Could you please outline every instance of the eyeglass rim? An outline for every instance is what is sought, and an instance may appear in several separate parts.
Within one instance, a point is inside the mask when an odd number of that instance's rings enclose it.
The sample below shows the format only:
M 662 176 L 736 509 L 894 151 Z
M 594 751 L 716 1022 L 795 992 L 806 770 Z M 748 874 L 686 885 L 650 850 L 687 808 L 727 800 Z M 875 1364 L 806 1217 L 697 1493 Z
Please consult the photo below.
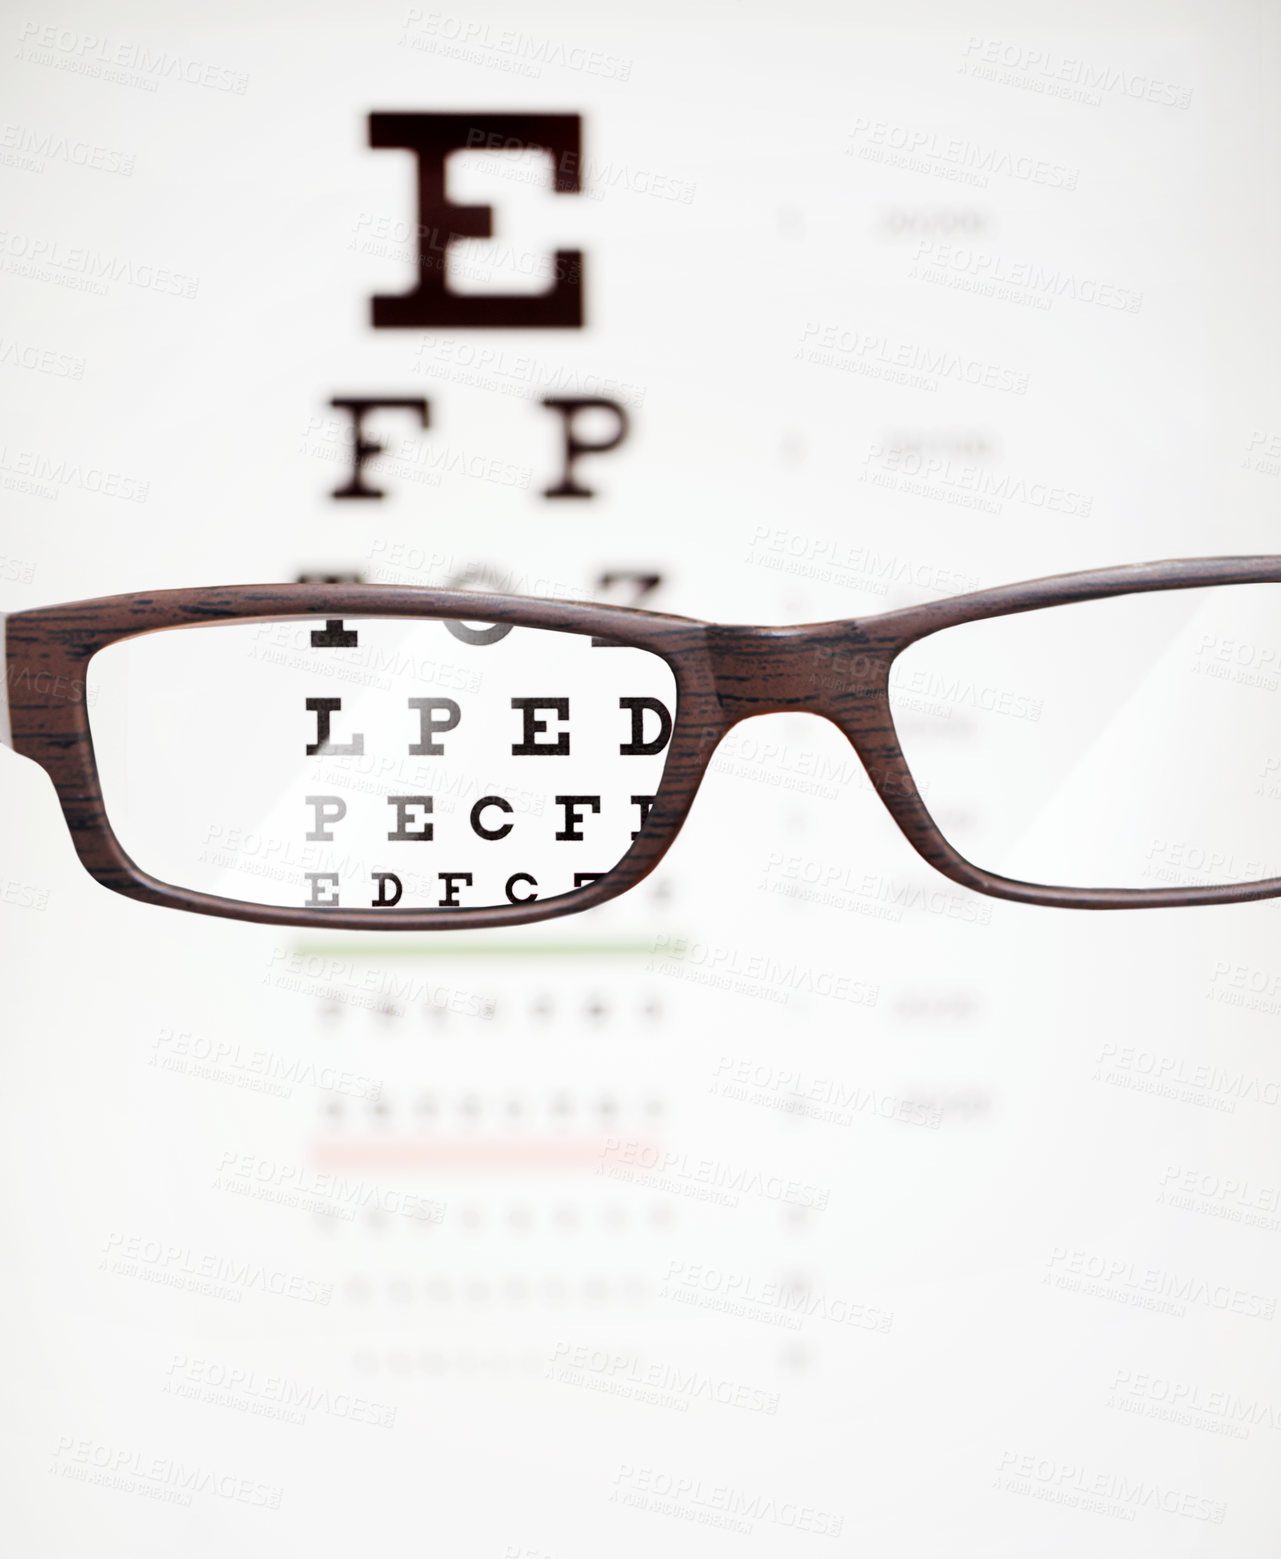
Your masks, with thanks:
M 913 849 L 946 877 L 983 895 L 1051 907 L 1104 909 L 1169 907 L 1243 901 L 1281 895 L 1281 877 L 1245 884 L 1132 889 L 1076 888 L 1023 882 L 981 869 L 959 854 L 935 823 L 918 792 L 894 725 L 888 690 L 889 667 L 907 646 L 951 626 L 1050 606 L 1195 586 L 1281 582 L 1281 556 L 1237 556 L 1170 560 L 1061 574 L 967 593 L 869 616 L 782 627 L 727 625 L 641 609 L 475 591 L 444 591 L 385 584 L 263 584 L 136 592 L 23 611 L 1 620 L 12 747 L 49 772 L 81 862 L 101 885 L 143 902 L 227 918 L 310 929 L 373 930 L 460 930 L 528 924 L 592 908 L 634 887 L 658 865 L 680 831 L 718 743 L 735 724 L 752 714 L 802 709 L 833 720 L 855 747 L 876 789 Z M 87 662 L 103 647 L 141 634 L 210 624 L 343 617 L 400 617 L 502 623 L 613 638 L 663 658 L 677 681 L 677 705 L 671 742 L 654 805 L 626 856 L 595 882 L 566 894 L 511 905 L 454 909 L 332 909 L 266 905 L 207 894 L 161 881 L 141 869 L 122 848 L 106 815 L 84 697 Z M 804 691 L 814 660 L 834 648 L 856 650 L 866 663 L 863 674 L 825 698 Z

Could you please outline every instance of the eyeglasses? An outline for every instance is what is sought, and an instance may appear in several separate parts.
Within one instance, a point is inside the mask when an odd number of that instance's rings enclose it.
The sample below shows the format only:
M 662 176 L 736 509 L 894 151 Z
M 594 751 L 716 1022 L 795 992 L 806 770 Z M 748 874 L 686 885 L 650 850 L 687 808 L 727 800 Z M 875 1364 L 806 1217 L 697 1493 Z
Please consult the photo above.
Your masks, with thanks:
M 1066 575 L 964 595 L 870 617 L 790 627 L 735 626 L 591 604 L 371 585 L 261 585 L 124 595 L 15 613 L 4 626 L 7 708 L 0 702 L 0 738 L 50 774 L 82 863 L 107 888 L 158 905 L 275 924 L 373 929 L 436 929 L 516 924 L 588 909 L 630 889 L 659 863 L 679 831 L 718 743 L 738 721 L 788 710 L 823 716 L 842 730 L 906 839 L 938 872 L 977 892 L 1032 904 L 1100 909 L 1221 903 L 1281 895 L 1281 557 L 1185 560 Z M 770 782 L 770 747 L 762 744 L 743 768 Z

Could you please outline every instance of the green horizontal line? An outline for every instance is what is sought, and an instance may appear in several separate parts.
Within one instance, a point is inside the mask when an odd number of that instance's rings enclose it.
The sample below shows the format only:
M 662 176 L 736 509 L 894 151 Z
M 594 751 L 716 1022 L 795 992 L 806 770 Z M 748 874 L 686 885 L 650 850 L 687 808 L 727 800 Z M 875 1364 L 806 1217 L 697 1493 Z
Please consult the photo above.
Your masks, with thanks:
M 510 958 L 569 957 L 626 958 L 652 955 L 655 951 L 653 942 L 479 942 L 470 940 L 456 943 L 441 941 L 406 943 L 401 940 L 376 942 L 298 943 L 293 950 L 300 956 L 345 956 L 372 959 L 429 956 Z

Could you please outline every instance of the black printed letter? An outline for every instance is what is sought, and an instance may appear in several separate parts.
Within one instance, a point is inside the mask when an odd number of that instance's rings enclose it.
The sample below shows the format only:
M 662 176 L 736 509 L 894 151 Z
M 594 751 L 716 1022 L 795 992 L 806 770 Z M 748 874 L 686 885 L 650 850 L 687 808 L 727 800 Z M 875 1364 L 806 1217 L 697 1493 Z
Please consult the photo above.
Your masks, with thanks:
M 371 875 L 377 887 L 377 895 L 371 902 L 371 907 L 394 907 L 399 901 L 403 892 L 403 887 L 398 877 L 394 873 L 374 871 Z M 387 887 L 389 883 L 394 885 L 392 897 L 387 897 Z
M 338 904 L 339 873 L 318 872 L 303 874 L 309 883 L 311 895 L 304 907 L 312 907 Z M 322 884 L 326 885 L 332 896 L 322 896 Z
M 538 742 L 537 735 L 548 730 L 548 722 L 537 717 L 536 710 L 551 709 L 558 719 L 568 722 L 570 714 L 569 698 L 511 698 L 512 708 L 523 710 L 523 741 L 512 746 L 512 755 L 544 755 L 567 756 L 570 751 L 569 732 L 561 732 L 553 742 Z
M 387 796 L 387 803 L 396 807 L 396 828 L 387 835 L 388 841 L 431 841 L 433 837 L 433 824 L 425 821 L 417 832 L 411 828 L 408 812 L 411 807 L 420 807 L 424 813 L 431 814 L 433 810 L 433 798 L 429 796 Z
M 487 827 L 481 819 L 482 810 L 487 807 L 495 806 L 507 814 L 511 814 L 513 810 L 511 806 L 504 798 L 497 796 L 488 796 L 479 800 L 471 809 L 470 818 L 471 827 L 478 836 L 488 840 L 499 840 L 505 837 L 512 831 L 513 825 L 508 822 L 493 828 Z
M 331 718 L 333 713 L 341 709 L 341 700 L 337 698 L 309 698 L 305 701 L 307 710 L 317 716 L 316 742 L 306 745 L 306 754 L 310 756 L 363 755 L 363 735 L 356 734 L 350 743 L 344 746 L 337 745 L 331 739 Z
M 409 708 L 419 710 L 421 726 L 419 742 L 408 746 L 409 755 L 444 755 L 444 746 L 433 741 L 436 735 L 451 730 L 458 725 L 460 718 L 460 707 L 455 701 L 445 698 L 410 698 L 407 702 Z M 444 711 L 445 717 L 442 721 L 435 718 L 433 713 L 438 710 Z
M 544 498 L 592 498 L 595 491 L 578 483 L 574 473 L 574 466 L 579 456 L 586 453 L 606 452 L 619 446 L 626 436 L 629 425 L 627 415 L 622 405 L 612 400 L 596 398 L 545 398 L 541 404 L 560 412 L 563 420 L 564 466 L 560 482 L 544 491 Z M 602 410 L 613 414 L 617 424 L 613 433 L 602 440 L 590 442 L 575 433 L 575 421 L 579 413 L 591 409 Z
M 334 835 L 329 829 L 329 824 L 338 822 L 346 815 L 347 809 L 346 803 L 341 797 L 319 796 L 307 796 L 304 802 L 314 810 L 314 828 L 306 834 L 306 840 L 311 841 L 332 842 Z
M 373 297 L 374 328 L 582 328 L 582 252 L 556 250 L 553 286 L 545 293 L 529 295 L 461 294 L 447 287 L 446 266 L 449 245 L 459 238 L 488 239 L 493 236 L 492 207 L 452 204 L 446 192 L 446 160 L 452 152 L 480 148 L 519 149 L 536 148 L 550 152 L 554 167 L 553 189 L 560 195 L 580 192 L 580 117 L 560 114 L 416 113 L 375 112 L 369 116 L 370 147 L 405 149 L 414 152 L 417 170 L 418 282 L 410 293 Z
M 460 907 L 458 903 L 458 889 L 457 884 L 461 883 L 469 887 L 473 884 L 473 877 L 471 873 L 441 873 L 440 878 L 445 890 L 445 897 L 439 901 L 438 907 Z
M 632 729 L 630 742 L 621 744 L 619 749 L 620 755 L 633 755 L 652 756 L 662 751 L 669 742 L 673 727 L 672 717 L 664 704 L 659 699 L 648 697 L 624 697 L 619 700 L 620 709 L 630 709 Z M 659 716 L 659 730 L 657 735 L 648 742 L 644 740 L 644 717 L 647 710 Z
M 535 891 L 518 898 L 513 892 L 513 888 L 516 883 L 521 882 L 528 884 L 531 888 L 537 889 L 536 879 L 527 873 L 516 873 L 509 878 L 505 886 L 505 890 L 508 901 L 512 903 L 530 902 L 537 899 L 539 894 Z
M 600 796 L 583 796 L 557 795 L 554 800 L 564 808 L 564 829 L 556 833 L 555 838 L 559 841 L 582 841 L 584 836 L 581 831 L 582 814 L 580 809 L 585 806 L 593 814 L 600 814 Z
M 332 398 L 330 406 L 350 411 L 353 420 L 352 435 L 353 468 L 348 483 L 330 493 L 334 499 L 382 499 L 385 495 L 383 491 L 364 484 L 363 469 L 367 460 L 383 450 L 383 444 L 364 438 L 364 417 L 368 411 L 379 408 L 406 409 L 418 412 L 422 428 L 429 426 L 429 404 L 427 400 L 416 398 L 353 398 Z

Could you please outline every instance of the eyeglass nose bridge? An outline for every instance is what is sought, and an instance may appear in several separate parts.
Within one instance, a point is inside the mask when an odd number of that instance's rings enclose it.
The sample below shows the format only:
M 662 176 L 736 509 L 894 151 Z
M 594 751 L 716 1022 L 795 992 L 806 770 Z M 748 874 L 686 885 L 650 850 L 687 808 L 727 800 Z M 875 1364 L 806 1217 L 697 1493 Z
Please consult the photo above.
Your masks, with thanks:
M 890 660 L 897 645 L 884 642 L 854 620 L 786 627 L 709 626 L 707 636 L 718 700 L 729 724 L 760 714 L 795 711 L 825 716 L 847 729 L 859 704 L 884 689 Z

